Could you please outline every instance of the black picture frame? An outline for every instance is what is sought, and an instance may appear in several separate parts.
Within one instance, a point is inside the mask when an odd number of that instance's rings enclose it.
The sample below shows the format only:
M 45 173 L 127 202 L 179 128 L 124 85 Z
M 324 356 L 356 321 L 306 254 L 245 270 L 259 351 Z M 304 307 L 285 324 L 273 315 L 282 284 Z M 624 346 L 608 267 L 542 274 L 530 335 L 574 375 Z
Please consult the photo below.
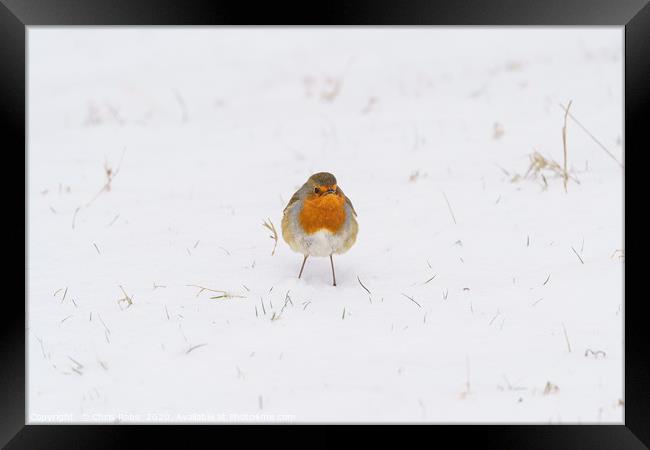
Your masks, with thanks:
M 148 0 L 0 0 L 0 114 L 7 175 L 17 177 L 9 185 L 4 203 L 7 221 L 22 232 L 24 247 L 15 251 L 26 259 L 28 245 L 26 232 L 27 218 L 27 188 L 25 95 L 26 91 L 26 27 L 36 25 L 283 25 L 514 25 L 522 26 L 553 25 L 595 26 L 616 25 L 625 27 L 625 154 L 641 152 L 648 145 L 643 126 L 648 117 L 650 69 L 650 6 L 646 0 L 549 0 L 543 2 L 529 0 L 417 1 L 386 3 L 369 2 L 345 3 L 341 2 L 307 3 L 282 6 L 275 3 L 252 5 L 244 2 Z M 531 448 L 548 449 L 571 448 L 610 449 L 647 448 L 650 444 L 650 360 L 646 347 L 650 339 L 642 308 L 645 298 L 625 302 L 625 425 L 479 425 L 461 429 L 456 426 L 435 426 L 430 442 L 442 442 L 443 436 L 460 446 L 470 441 L 477 445 L 498 448 Z M 194 439 L 177 441 L 187 447 L 209 433 L 222 433 L 227 427 L 184 426 L 180 427 L 26 425 L 25 396 L 25 309 L 18 296 L 6 295 L 2 315 L 0 350 L 1 407 L 0 442 L 8 448 L 97 448 L 133 445 L 134 434 L 145 429 L 149 438 L 172 444 L 170 429 L 191 427 Z M 5 273 L 12 286 L 17 286 L 22 277 L 26 303 L 28 296 L 27 275 L 23 268 L 13 264 Z M 626 219 L 625 256 L 642 253 L 628 247 L 628 223 Z M 319 434 L 318 441 L 336 443 L 335 438 Z M 12 232 L 8 241 L 18 247 L 19 241 Z M 26 190 L 21 197 L 18 193 L 19 179 Z M 627 174 L 625 192 L 631 193 L 628 183 L 633 177 Z M 18 213 L 21 202 L 25 212 L 22 218 Z M 631 292 L 625 277 L 625 293 Z M 381 432 L 372 431 L 372 436 L 382 436 Z

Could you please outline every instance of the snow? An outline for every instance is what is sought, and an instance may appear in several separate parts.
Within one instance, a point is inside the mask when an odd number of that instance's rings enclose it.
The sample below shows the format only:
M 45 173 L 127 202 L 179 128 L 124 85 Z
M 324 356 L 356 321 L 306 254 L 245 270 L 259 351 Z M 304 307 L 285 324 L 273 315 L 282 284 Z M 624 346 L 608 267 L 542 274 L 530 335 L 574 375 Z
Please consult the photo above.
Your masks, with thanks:
M 515 174 L 525 174 L 534 151 L 563 164 L 563 104 L 619 161 L 623 161 L 623 28 L 69 28 L 29 27 L 28 100 L 27 423 L 64 422 L 248 422 L 623 423 L 623 262 L 623 181 L 623 170 L 570 117 L 567 122 L 568 164 L 579 183 L 546 174 L 547 188 L 541 178 L 510 181 Z M 280 237 L 276 251 L 262 222 L 270 217 L 279 233 L 282 211 L 293 192 L 314 172 L 332 171 L 357 210 L 360 229 L 355 247 L 334 259 L 338 286 L 333 288 L 328 258 L 309 258 L 301 280 L 296 279 L 302 260 Z M 112 169 L 110 190 L 101 190 L 107 181 L 104 164 Z

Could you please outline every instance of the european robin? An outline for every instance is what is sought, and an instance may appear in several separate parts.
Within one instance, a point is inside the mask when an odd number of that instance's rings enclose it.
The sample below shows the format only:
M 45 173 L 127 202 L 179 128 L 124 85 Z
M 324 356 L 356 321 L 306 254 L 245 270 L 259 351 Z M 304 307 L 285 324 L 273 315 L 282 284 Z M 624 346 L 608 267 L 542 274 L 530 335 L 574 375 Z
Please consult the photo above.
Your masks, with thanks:
M 292 250 L 305 255 L 297 278 L 301 277 L 308 256 L 325 257 L 329 256 L 331 264 L 333 280 L 333 285 L 336 286 L 336 281 L 333 262 L 333 254 L 342 254 L 349 250 L 356 240 L 358 230 L 357 215 L 351 202 L 341 190 L 334 175 L 326 172 L 321 172 L 311 175 L 300 189 L 294 193 L 283 212 L 282 227 L 282 235 Z

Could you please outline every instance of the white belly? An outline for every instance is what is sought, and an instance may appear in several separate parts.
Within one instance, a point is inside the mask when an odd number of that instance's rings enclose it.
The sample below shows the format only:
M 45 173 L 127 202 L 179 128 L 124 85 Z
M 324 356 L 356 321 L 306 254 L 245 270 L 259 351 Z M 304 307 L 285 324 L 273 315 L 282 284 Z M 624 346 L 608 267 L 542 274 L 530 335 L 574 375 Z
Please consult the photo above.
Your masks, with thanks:
M 345 239 L 344 233 L 335 234 L 326 230 L 321 230 L 310 235 L 304 234 L 300 237 L 300 247 L 302 247 L 304 253 L 313 256 L 325 257 L 330 255 L 333 253 L 338 253 L 343 247 Z

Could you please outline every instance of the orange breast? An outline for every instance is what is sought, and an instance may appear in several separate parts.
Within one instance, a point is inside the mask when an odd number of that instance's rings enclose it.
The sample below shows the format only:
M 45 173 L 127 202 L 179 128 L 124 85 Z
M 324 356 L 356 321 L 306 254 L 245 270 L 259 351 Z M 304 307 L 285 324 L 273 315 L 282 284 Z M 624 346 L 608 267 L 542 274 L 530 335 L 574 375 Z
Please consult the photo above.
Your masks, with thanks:
M 345 201 L 344 197 L 334 194 L 322 196 L 315 196 L 305 199 L 302 210 L 299 215 L 299 220 L 302 227 L 306 233 L 311 234 L 323 229 L 336 233 L 342 226 L 345 221 L 345 209 L 344 207 Z

